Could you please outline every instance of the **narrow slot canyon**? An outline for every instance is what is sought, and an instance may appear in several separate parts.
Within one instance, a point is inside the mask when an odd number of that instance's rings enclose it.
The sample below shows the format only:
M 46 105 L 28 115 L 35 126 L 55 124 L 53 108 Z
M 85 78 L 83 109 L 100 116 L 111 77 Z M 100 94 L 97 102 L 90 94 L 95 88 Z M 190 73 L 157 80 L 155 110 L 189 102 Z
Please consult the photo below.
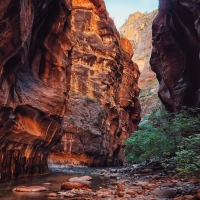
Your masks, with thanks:
M 0 200 L 25 200 L 30 198 L 35 200 L 62 199 L 85 199 L 98 200 L 102 199 L 111 200 L 117 199 L 154 200 L 168 199 L 177 200 L 200 200 L 199 164 L 200 140 L 200 93 L 199 71 L 200 65 L 200 2 L 193 0 L 189 1 L 183 0 L 153 0 L 137 2 L 129 0 L 125 2 L 110 0 L 6 0 L 0 2 L 0 187 Z

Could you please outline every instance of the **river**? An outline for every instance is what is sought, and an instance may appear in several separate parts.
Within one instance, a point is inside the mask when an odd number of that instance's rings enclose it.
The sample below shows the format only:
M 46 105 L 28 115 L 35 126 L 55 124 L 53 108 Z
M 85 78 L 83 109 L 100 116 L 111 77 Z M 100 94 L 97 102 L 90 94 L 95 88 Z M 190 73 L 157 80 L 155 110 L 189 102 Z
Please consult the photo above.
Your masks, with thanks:
M 49 200 L 49 198 L 45 196 L 47 193 L 52 192 L 56 192 L 61 191 L 61 184 L 64 182 L 68 181 L 68 179 L 74 177 L 78 177 L 88 175 L 92 177 L 91 186 L 92 184 L 92 190 L 94 191 L 99 189 L 99 187 L 105 187 L 106 182 L 108 182 L 109 178 L 104 177 L 100 177 L 96 175 L 76 173 L 72 172 L 56 172 L 54 171 L 49 174 L 45 175 L 31 177 L 16 179 L 8 180 L 1 182 L 0 183 L 0 200 Z M 40 192 L 15 192 L 11 191 L 17 186 L 43 186 L 47 187 L 50 191 Z M 42 183 L 46 183 L 48 182 L 52 184 L 50 185 L 45 185 Z M 64 199 L 68 199 L 70 198 L 66 198 Z M 55 198 L 58 199 L 60 198 Z

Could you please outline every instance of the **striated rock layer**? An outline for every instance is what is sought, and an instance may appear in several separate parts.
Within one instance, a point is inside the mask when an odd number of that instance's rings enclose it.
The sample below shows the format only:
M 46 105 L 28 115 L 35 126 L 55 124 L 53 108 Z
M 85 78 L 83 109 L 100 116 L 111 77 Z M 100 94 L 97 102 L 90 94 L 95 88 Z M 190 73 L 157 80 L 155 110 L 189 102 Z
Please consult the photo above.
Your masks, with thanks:
M 65 161 L 74 155 L 76 160 L 83 157 L 86 164 L 92 164 L 105 165 L 109 163 L 115 164 L 114 160 L 120 160 L 120 153 L 122 149 L 124 139 L 138 127 L 140 107 L 137 99 L 139 91 L 137 84 L 138 74 L 137 65 L 131 61 L 131 56 L 120 47 L 120 39 L 112 21 L 107 14 L 103 0 L 46 0 L 42 1 L 36 0 L 8 0 L 0 2 L 0 122 L 0 179 L 37 174 L 42 174 L 48 172 L 47 160 L 48 154 L 54 145 L 60 142 L 62 136 L 62 142 L 54 148 L 56 155 L 62 155 L 66 153 Z
M 120 40 L 119 35 L 111 19 L 109 18 L 103 1 L 99 1 L 99 5 L 93 1 L 85 1 L 87 4 L 81 4 L 73 0 L 71 9 L 69 34 L 71 43 L 73 44 L 73 50 L 71 55 L 72 61 L 70 86 L 68 103 L 63 122 L 64 134 L 62 138 L 62 142 L 54 148 L 54 153 L 50 155 L 49 163 L 65 162 L 77 164 L 85 164 L 95 166 L 100 166 L 122 164 L 122 149 L 124 141 L 133 131 L 137 129 L 137 125 L 140 119 L 140 106 L 138 100 L 139 90 L 137 84 L 139 74 L 137 65 L 132 62 L 131 59 L 133 53 L 130 49 L 131 43 L 123 38 Z
M 70 66 L 70 52 L 72 47 L 66 35 L 65 24 L 68 18 L 69 10 L 65 9 L 65 13 L 62 17 L 59 12 L 64 9 L 63 5 L 59 4 L 55 1 L 31 1 L 27 0 L 21 1 L 8 0 L 0 2 L 0 111 L 0 178 L 4 179 L 13 177 L 30 175 L 35 174 L 42 174 L 48 172 L 47 161 L 48 152 L 51 147 L 59 141 L 62 134 L 61 123 L 66 107 L 66 95 L 68 92 L 67 84 L 70 79 L 67 75 L 67 70 Z
M 152 68 L 156 73 L 160 85 L 159 90 L 159 97 L 168 110 L 178 112 L 182 106 L 195 107 L 200 106 L 200 59 L 199 55 L 200 49 L 200 20 L 199 16 L 200 10 L 200 2 L 193 0 L 189 1 L 183 0 L 178 0 L 174 1 L 166 0 L 162 1 L 160 0 L 159 13 L 155 19 L 153 25 L 153 49 L 151 57 L 151 64 Z
M 140 95 L 141 111 L 141 117 L 151 113 L 152 109 L 160 107 L 160 101 L 157 94 L 159 85 L 156 78 L 156 74 L 152 71 L 149 63 L 151 54 L 152 46 L 152 23 L 154 19 L 158 12 L 156 9 L 155 11 L 148 13 L 143 13 L 138 12 L 131 14 L 126 22 L 122 26 L 120 29 L 120 33 L 123 37 L 127 37 L 133 45 L 134 53 L 132 60 L 138 64 L 139 68 L 141 74 L 139 79 L 138 84 L 141 89 Z

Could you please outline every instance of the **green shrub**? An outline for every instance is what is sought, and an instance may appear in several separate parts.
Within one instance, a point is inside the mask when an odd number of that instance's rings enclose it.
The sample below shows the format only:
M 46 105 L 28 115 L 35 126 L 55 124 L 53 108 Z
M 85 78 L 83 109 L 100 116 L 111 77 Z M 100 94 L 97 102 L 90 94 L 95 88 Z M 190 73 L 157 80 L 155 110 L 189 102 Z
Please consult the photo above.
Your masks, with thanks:
M 134 133 L 131 137 L 126 140 L 124 152 L 128 160 L 137 161 L 143 161 L 146 159 L 153 158 L 165 160 L 166 155 L 177 155 L 171 160 L 173 164 L 175 164 L 178 171 L 180 175 L 198 175 L 200 171 L 200 117 L 198 108 L 195 109 L 183 107 L 179 114 L 169 113 L 165 111 L 154 110 L 150 115 L 143 118 L 147 121 L 142 122 L 139 127 L 139 130 Z
M 140 96 L 138 97 L 143 98 L 149 96 L 153 94 L 151 91 L 151 88 L 142 88 L 140 92 Z
M 73 121 L 75 120 L 74 116 L 70 115 L 69 118 L 72 122 Z
M 176 153 L 176 157 L 173 158 L 173 161 L 176 166 L 176 168 L 178 172 L 181 176 L 190 176 L 194 175 L 198 177 L 199 179 L 200 175 L 199 173 L 200 171 L 200 134 L 197 134 L 193 136 L 189 136 L 188 138 L 184 138 L 183 143 L 178 149 L 178 150 Z
M 96 98 L 92 98 L 87 95 L 85 97 L 84 95 L 84 100 L 89 101 L 96 102 L 97 101 Z
M 176 134 L 180 134 L 185 137 L 187 137 L 191 135 L 194 135 L 200 133 L 200 115 L 198 114 L 200 110 L 199 108 L 195 108 L 197 109 L 183 107 L 179 114 L 178 114 L 172 119 L 171 124 L 174 126 L 170 129 Z
M 170 116 L 170 114 L 164 111 L 162 111 L 154 110 L 149 116 L 145 117 L 146 121 L 142 123 L 139 127 L 139 130 L 134 133 L 131 137 L 126 140 L 125 145 L 124 153 L 128 160 L 141 161 L 151 158 L 157 159 L 161 159 L 165 157 L 165 156 L 169 154 L 174 153 L 175 149 L 174 143 L 170 135 L 167 130 L 168 128 L 168 119 Z
M 126 143 L 125 151 L 124 152 L 128 160 L 141 161 L 143 161 L 150 158 L 159 159 L 160 159 L 173 152 L 174 148 L 172 140 L 167 136 L 160 132 L 159 128 L 155 128 L 151 126 L 146 126 L 146 128 L 138 131 L 127 140 Z

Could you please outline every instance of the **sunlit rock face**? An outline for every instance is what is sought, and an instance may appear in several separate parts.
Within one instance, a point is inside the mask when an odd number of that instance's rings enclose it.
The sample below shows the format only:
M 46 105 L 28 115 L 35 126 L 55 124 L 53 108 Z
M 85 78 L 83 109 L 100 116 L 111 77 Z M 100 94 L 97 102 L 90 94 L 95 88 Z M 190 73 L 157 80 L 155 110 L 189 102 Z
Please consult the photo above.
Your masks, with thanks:
M 131 43 L 127 40 L 124 46 L 124 39 L 120 40 L 119 35 L 112 21 L 109 17 L 103 1 L 93 1 L 85 0 L 83 4 L 78 1 L 72 1 L 71 13 L 69 14 L 70 25 L 68 34 L 73 45 L 73 50 L 71 55 L 72 61 L 70 87 L 67 109 L 63 122 L 64 135 L 62 138 L 62 142 L 55 147 L 49 159 L 49 163 L 60 163 L 64 162 L 78 164 L 84 164 L 92 166 L 101 166 L 122 164 L 122 148 L 124 144 L 124 140 L 133 132 L 137 129 L 137 125 L 140 119 L 140 106 L 138 100 L 139 90 L 137 84 L 139 74 L 137 65 L 131 61 L 133 51 L 130 52 Z
M 159 95 L 166 108 L 171 111 L 178 111 L 183 106 L 195 107 L 200 105 L 200 59 L 199 55 L 200 49 L 200 23 L 199 19 L 200 7 L 200 2 L 193 0 L 189 1 L 183 0 L 172 1 L 168 0 L 162 1 L 160 0 L 159 13 L 153 24 L 153 49 L 151 57 L 151 63 L 152 69 L 156 72 L 158 80 L 160 84 Z
M 132 42 L 134 54 L 132 58 L 133 62 L 137 63 L 139 68 L 140 73 L 140 77 L 138 83 L 138 84 L 141 89 L 140 96 L 139 96 L 141 107 L 141 117 L 151 113 L 153 109 L 158 108 L 162 105 L 161 104 L 157 94 L 159 85 L 156 78 L 156 74 L 152 71 L 149 63 L 151 54 L 152 46 L 152 24 L 154 19 L 158 12 L 157 10 L 147 13 L 143 13 L 137 12 L 130 15 L 127 20 L 122 26 L 119 31 L 121 36 L 127 38 Z
M 92 164 L 96 162 L 99 165 L 113 164 L 121 154 L 124 139 L 137 128 L 140 110 L 137 97 L 139 90 L 137 85 L 138 73 L 137 65 L 131 61 L 131 56 L 120 47 L 120 39 L 111 19 L 109 18 L 103 1 L 97 0 L 48 0 L 44 1 L 38 0 L 8 0 L 0 2 L 0 130 L 0 178 L 5 179 L 13 177 L 48 173 L 47 160 L 48 154 L 54 145 L 59 143 L 53 151 L 69 154 L 65 157 L 63 162 L 75 154 L 77 160 L 82 157 L 86 164 Z

